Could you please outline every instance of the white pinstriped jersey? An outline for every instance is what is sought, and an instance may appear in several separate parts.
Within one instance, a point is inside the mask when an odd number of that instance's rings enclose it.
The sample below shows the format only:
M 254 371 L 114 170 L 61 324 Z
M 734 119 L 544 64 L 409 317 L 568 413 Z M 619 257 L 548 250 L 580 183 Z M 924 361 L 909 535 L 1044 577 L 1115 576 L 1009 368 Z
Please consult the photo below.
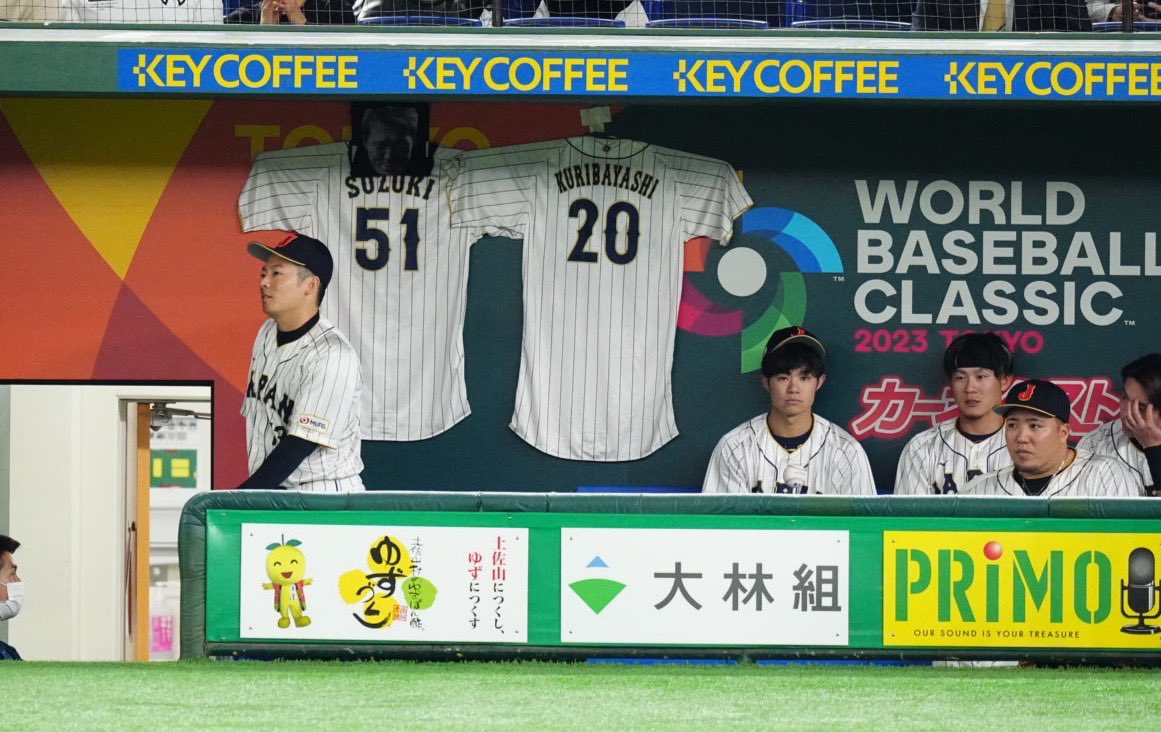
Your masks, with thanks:
M 727 243 L 732 234 L 732 220 L 753 204 L 733 169 L 724 162 L 632 141 L 585 137 L 468 153 L 449 189 L 454 225 L 499 227 L 515 238 L 523 238 L 523 343 L 518 390 L 511 428 L 528 443 L 551 456 L 587 461 L 627 461 L 647 456 L 678 435 L 672 407 L 671 373 L 685 240 L 703 236 Z
M 225 20 L 222 0 L 61 0 L 60 20 L 64 22 L 103 23 L 172 23 L 195 24 L 222 24 Z
M 358 360 L 353 348 L 336 327 L 323 317 L 306 334 L 286 345 L 278 346 L 276 321 L 269 319 L 261 326 L 254 345 L 246 394 L 241 410 L 246 422 L 249 469 L 253 474 L 285 435 L 295 436 L 320 445 L 292 472 L 283 485 L 292 490 L 323 492 L 363 491 L 359 428 L 359 401 L 361 382 Z
M 1078 448 L 1117 459 L 1133 473 L 1138 483 L 1145 489 L 1157 485 L 1152 475 L 1144 452 L 1133 444 L 1123 428 L 1120 418 L 1101 426 L 1081 439 Z
M 265 153 L 257 157 L 238 204 L 244 230 L 280 229 L 297 231 L 322 240 L 331 250 L 336 266 L 322 306 L 322 312 L 349 336 L 363 367 L 364 389 L 361 421 L 365 440 L 420 441 L 446 431 L 470 414 L 465 383 L 463 337 L 470 244 L 478 237 L 468 229 L 451 229 L 441 168 L 456 153 L 437 149 L 435 174 L 429 177 L 397 176 L 351 177 L 348 143 L 336 143 Z
M 952 419 L 922 432 L 908 442 L 899 458 L 894 489 L 894 495 L 939 495 L 960 493 L 969 481 L 980 475 L 998 470 L 1012 463 L 1008 452 L 1003 428 L 978 443 L 968 439 L 956 427 L 956 420 Z
M 875 495 L 876 491 L 869 461 L 861 445 L 848 433 L 836 425 L 816 415 L 809 438 L 793 452 L 787 452 L 772 436 L 767 425 L 767 415 L 763 413 L 733 429 L 720 440 L 711 457 L 702 488 L 704 493 L 754 493 L 758 487 L 762 493 L 787 493 Z
M 1073 463 L 1054 477 L 1038 497 L 1138 497 L 1144 494 L 1135 474 L 1114 458 L 1078 449 Z M 1014 475 L 1014 466 L 1010 466 L 976 478 L 962 491 L 962 495 L 1028 497 Z

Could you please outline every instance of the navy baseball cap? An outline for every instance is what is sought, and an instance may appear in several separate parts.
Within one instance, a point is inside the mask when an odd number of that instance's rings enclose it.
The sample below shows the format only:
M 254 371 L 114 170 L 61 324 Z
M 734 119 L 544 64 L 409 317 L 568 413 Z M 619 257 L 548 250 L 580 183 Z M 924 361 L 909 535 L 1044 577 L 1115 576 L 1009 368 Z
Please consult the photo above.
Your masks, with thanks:
M 773 354 L 785 346 L 797 343 L 805 346 L 816 353 L 820 358 L 825 358 L 825 347 L 818 338 L 801 326 L 791 326 L 774 331 L 769 338 L 763 354 L 761 368 L 763 375 L 768 376 L 769 362 Z
M 308 269 L 313 274 L 319 277 L 321 282 L 321 290 L 325 291 L 333 272 L 333 259 L 327 247 L 320 241 L 311 237 L 292 232 L 279 243 L 271 247 L 259 242 L 252 242 L 247 245 L 248 253 L 265 262 L 272 256 L 277 256 Z
M 1013 409 L 1022 409 L 1055 418 L 1065 424 L 1069 423 L 1071 410 L 1070 399 L 1062 388 L 1047 380 L 1029 380 L 1015 385 L 1008 393 L 1002 403 L 993 408 L 994 412 L 1003 416 Z

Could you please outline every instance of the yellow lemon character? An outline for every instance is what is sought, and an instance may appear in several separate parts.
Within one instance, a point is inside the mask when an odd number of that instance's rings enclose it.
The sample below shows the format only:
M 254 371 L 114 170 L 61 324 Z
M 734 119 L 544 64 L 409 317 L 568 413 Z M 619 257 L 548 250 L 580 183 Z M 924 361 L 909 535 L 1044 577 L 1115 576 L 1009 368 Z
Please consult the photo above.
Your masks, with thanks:
M 304 587 L 312 583 L 312 579 L 305 579 L 306 561 L 304 553 L 298 548 L 301 544 L 299 540 L 292 539 L 284 542 L 270 544 L 265 548 L 270 552 L 266 559 L 266 572 L 272 583 L 263 583 L 263 589 L 274 590 L 274 608 L 279 613 L 278 628 L 289 628 L 292 616 L 295 627 L 304 627 L 312 622 L 305 614 L 306 602 Z

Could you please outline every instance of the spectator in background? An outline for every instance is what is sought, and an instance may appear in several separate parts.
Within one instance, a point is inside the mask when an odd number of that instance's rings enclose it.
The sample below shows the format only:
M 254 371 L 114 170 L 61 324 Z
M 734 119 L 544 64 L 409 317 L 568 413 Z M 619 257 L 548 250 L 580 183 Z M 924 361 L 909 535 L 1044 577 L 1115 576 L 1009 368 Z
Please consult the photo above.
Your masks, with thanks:
M 912 19 L 913 30 L 986 31 L 1091 31 L 1093 22 L 1115 21 L 1120 19 L 1121 3 L 1098 0 L 917 0 Z
M 1013 464 L 973 479 L 963 491 L 964 495 L 1031 497 L 1136 497 L 1143 494 L 1139 483 L 1129 469 L 1115 458 L 1069 447 L 1071 403 L 1065 391 L 1050 381 L 1031 380 L 1015 385 L 995 411 L 1005 418 L 1005 436 Z
M 17 566 L 12 555 L 21 544 L 7 535 L 0 535 L 0 621 L 7 621 L 19 614 L 23 606 L 24 592 L 23 583 L 17 573 Z M 0 641 L 0 660 L 21 660 L 20 656 L 14 648 L 6 643 Z
M 868 459 L 861 445 L 840 427 L 813 413 L 816 393 L 825 383 L 825 348 L 819 339 L 802 327 L 792 326 L 774 332 L 767 343 L 761 365 L 763 387 L 769 394 L 769 410 L 743 423 L 722 438 L 713 452 L 703 483 L 703 493 L 859 494 L 875 495 L 874 481 Z
M 1152 353 L 1139 358 L 1125 365 L 1121 370 L 1123 393 L 1120 408 L 1120 418 L 1102 426 L 1081 440 L 1078 448 L 1117 459 L 1131 470 L 1145 493 L 1150 496 L 1161 496 L 1161 490 L 1157 485 L 1157 476 L 1161 476 L 1161 354 Z
M 1003 432 L 1004 418 L 994 411 L 1013 381 L 1013 357 L 1003 340 L 994 333 L 970 333 L 960 335 L 949 344 L 944 355 L 943 366 L 959 415 L 957 419 L 942 423 L 919 434 L 909 441 L 900 456 L 894 489 L 894 495 L 936 495 L 957 494 L 973 478 L 1011 464 Z
M 0 0 L 0 21 L 25 22 L 52 22 L 58 20 L 59 10 L 59 0 Z
M 221 24 L 223 20 L 223 0 L 185 0 L 181 3 L 174 0 L 60 0 L 60 20 L 64 22 L 97 23 L 138 23 Z M 50 0 L 30 0 L 34 2 L 47 2 Z
M 328 25 L 350 25 L 355 23 L 355 16 L 349 4 L 344 0 L 261 0 L 261 2 L 238 8 L 225 17 L 226 24 L 267 24 Z

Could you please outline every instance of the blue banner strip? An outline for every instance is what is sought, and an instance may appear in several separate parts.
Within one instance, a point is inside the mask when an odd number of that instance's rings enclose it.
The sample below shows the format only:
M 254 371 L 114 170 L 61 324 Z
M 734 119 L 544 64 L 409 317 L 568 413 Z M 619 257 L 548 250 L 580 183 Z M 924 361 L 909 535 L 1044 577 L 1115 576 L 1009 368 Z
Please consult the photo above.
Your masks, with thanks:
M 605 53 L 560 51 L 498 52 L 419 52 L 407 50 L 309 51 L 297 49 L 223 50 L 173 49 L 118 49 L 118 90 L 132 92 L 345 95 L 364 94 L 436 96 L 518 96 L 717 98 L 803 97 L 807 98 L 1089 100 L 1151 101 L 1161 99 L 1161 59 L 1146 57 L 993 56 L 804 54 Z

